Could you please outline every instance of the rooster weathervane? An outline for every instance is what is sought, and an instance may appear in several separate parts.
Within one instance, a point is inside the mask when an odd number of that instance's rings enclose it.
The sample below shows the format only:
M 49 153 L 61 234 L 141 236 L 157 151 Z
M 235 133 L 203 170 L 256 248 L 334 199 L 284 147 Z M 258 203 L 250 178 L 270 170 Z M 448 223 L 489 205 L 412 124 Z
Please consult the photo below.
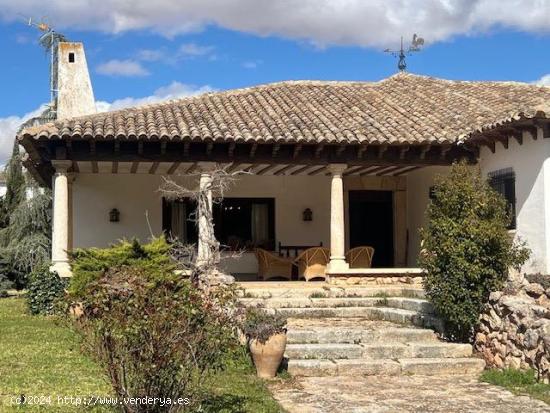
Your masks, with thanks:
M 409 45 L 407 49 L 404 49 L 403 42 L 403 38 L 401 35 L 401 43 L 400 50 L 395 50 L 385 49 L 384 52 L 389 53 L 395 57 L 399 58 L 398 64 L 398 68 L 401 72 L 405 71 L 407 67 L 406 62 L 406 56 L 411 54 L 414 52 L 419 52 L 424 44 L 424 39 L 420 37 L 419 38 L 416 33 L 413 36 L 411 44 Z

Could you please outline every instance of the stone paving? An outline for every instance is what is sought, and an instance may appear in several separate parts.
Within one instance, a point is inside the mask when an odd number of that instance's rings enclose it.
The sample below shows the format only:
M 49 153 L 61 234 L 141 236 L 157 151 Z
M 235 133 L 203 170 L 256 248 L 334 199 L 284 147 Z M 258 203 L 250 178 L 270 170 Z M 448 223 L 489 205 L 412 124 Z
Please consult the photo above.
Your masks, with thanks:
M 331 413 L 335 412 L 352 413 L 374 413 L 427 412 L 464 413 L 468 412 L 499 413 L 535 413 L 550 412 L 550 406 L 527 396 L 515 396 L 510 392 L 499 387 L 479 382 L 475 377 L 461 376 L 400 376 L 396 377 L 378 376 L 368 377 L 313 377 L 297 378 L 283 382 L 274 382 L 269 386 L 276 399 L 288 413 Z

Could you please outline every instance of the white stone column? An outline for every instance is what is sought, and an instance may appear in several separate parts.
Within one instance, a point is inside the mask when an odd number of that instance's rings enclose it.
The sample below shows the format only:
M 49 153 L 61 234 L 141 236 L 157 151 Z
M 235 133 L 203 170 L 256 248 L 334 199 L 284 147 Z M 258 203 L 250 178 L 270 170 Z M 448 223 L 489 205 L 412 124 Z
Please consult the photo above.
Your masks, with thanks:
M 215 238 L 213 225 L 209 221 L 212 217 L 212 189 L 211 191 L 212 179 L 211 173 L 215 168 L 217 164 L 210 162 L 202 162 L 198 164 L 200 172 L 199 186 L 202 196 L 198 204 L 198 245 L 197 262 L 208 262 L 212 260 L 212 242 L 216 242 Z
M 330 164 L 328 168 L 332 175 L 331 183 L 330 226 L 330 262 L 327 269 L 328 273 L 336 273 L 340 271 L 344 271 L 349 269 L 349 265 L 345 260 L 345 232 L 344 209 L 344 195 L 342 174 L 347 167 L 347 164 Z
M 57 272 L 60 277 L 71 277 L 72 273 L 70 268 L 68 256 L 69 244 L 69 225 L 70 221 L 69 214 L 69 178 L 68 169 L 72 166 L 72 161 L 52 161 L 52 164 L 56 171 L 53 180 L 53 214 L 52 237 L 52 263 L 51 270 Z

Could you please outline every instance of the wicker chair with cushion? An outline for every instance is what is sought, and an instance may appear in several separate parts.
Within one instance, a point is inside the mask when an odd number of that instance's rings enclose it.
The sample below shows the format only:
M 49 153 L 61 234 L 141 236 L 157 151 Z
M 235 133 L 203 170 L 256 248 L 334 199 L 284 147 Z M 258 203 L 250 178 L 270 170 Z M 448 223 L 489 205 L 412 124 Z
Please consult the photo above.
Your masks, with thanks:
M 362 246 L 351 249 L 347 252 L 346 256 L 346 260 L 351 268 L 370 268 L 372 264 L 372 259 L 375 251 L 373 247 L 367 246 Z
M 254 250 L 258 263 L 258 278 L 261 280 L 267 280 L 273 278 L 283 278 L 291 280 L 292 276 L 292 270 L 293 264 L 292 260 L 286 259 L 261 248 L 257 248 Z
M 298 267 L 299 278 L 308 281 L 314 278 L 326 278 L 326 267 L 330 260 L 330 252 L 328 248 L 318 247 L 313 247 L 302 252 L 294 261 Z

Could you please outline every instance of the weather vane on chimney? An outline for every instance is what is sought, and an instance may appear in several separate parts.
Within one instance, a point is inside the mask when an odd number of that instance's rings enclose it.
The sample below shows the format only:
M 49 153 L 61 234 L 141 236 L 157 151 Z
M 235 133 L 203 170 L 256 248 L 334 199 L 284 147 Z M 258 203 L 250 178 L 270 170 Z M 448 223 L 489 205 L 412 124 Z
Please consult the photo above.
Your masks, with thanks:
M 58 44 L 67 40 L 63 34 L 57 32 L 47 23 L 44 17 L 42 21 L 36 22 L 30 17 L 27 21 L 28 26 L 34 27 L 42 33 L 39 39 L 39 43 L 50 55 L 50 100 L 48 116 L 52 119 L 56 118 L 58 83 Z
M 411 43 L 406 50 L 404 49 L 403 42 L 403 38 L 401 35 L 401 45 L 399 51 L 387 49 L 384 50 L 384 52 L 389 53 L 395 57 L 399 58 L 398 64 L 398 68 L 401 72 L 405 71 L 407 66 L 405 59 L 407 55 L 411 55 L 413 51 L 414 52 L 419 52 L 424 44 L 424 39 L 420 37 L 419 38 L 415 32 Z

